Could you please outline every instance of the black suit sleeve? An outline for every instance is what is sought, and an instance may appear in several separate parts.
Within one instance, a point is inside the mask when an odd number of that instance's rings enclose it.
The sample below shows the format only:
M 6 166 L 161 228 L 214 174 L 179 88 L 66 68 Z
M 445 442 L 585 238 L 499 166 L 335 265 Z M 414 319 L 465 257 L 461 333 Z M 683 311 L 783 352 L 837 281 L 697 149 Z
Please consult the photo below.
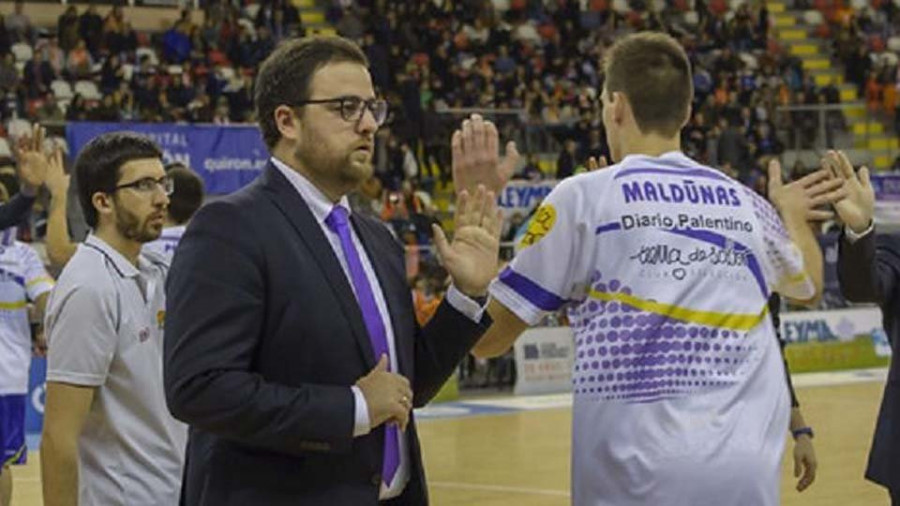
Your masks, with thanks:
M 23 220 L 30 210 L 35 201 L 35 197 L 31 197 L 25 196 L 20 193 L 14 196 L 6 203 L 0 206 L 0 230 L 2 230 L 17 225 Z
M 839 246 L 838 275 L 842 293 L 849 301 L 878 303 L 882 308 L 889 307 L 898 287 L 898 273 L 900 273 L 900 240 L 889 236 L 879 236 L 873 231 L 851 244 L 842 234 Z
M 424 406 L 435 396 L 462 360 L 488 329 L 492 322 L 488 313 L 484 312 L 480 322 L 474 322 L 465 315 L 456 310 L 445 298 L 439 306 L 431 320 L 417 333 L 415 345 L 415 380 L 413 384 L 414 404 L 416 408 Z
M 254 357 L 263 337 L 265 318 L 265 257 L 254 237 L 254 231 L 235 204 L 219 202 L 206 205 L 193 220 L 180 244 L 167 280 L 167 316 L 165 330 L 164 382 L 168 406 L 175 417 L 195 427 L 249 446 L 297 455 L 303 451 L 350 452 L 354 417 L 354 401 L 350 387 L 312 384 L 289 386 L 268 382 L 253 369 Z

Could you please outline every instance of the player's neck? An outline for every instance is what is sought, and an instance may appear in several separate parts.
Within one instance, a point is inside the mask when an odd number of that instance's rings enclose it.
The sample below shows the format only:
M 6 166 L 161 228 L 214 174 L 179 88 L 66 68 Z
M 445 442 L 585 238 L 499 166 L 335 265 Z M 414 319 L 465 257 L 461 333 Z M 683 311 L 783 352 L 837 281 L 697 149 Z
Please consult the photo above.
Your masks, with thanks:
M 656 135 L 635 135 L 633 136 L 626 136 L 623 145 L 622 157 L 630 155 L 640 155 L 654 157 L 658 157 L 666 153 L 674 151 L 681 151 L 680 135 L 670 138 L 663 137 Z
M 138 257 L 140 253 L 142 245 L 141 243 L 127 238 L 120 233 L 116 229 L 115 225 L 101 225 L 96 228 L 94 235 L 103 241 L 127 259 L 132 265 L 137 265 Z

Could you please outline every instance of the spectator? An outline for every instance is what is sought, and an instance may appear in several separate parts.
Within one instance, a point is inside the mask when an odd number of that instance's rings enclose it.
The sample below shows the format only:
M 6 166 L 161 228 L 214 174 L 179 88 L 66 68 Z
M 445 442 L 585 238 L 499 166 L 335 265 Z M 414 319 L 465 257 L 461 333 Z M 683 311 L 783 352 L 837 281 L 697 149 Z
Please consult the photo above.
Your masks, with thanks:
M 89 78 L 92 72 L 93 63 L 93 59 L 84 40 L 80 40 L 77 44 L 75 49 L 70 52 L 68 56 L 67 67 L 68 73 L 77 79 L 82 79 Z
M 5 18 L 5 27 L 12 42 L 22 42 L 31 44 L 33 41 L 33 27 L 30 18 L 24 12 L 24 4 L 23 0 L 16 0 L 14 7 L 14 12 Z
M 26 86 L 26 96 L 29 98 L 39 98 L 49 91 L 50 85 L 56 77 L 52 67 L 44 58 L 40 52 L 34 52 L 32 59 L 26 63 L 23 74 L 24 74 L 23 84 Z
M 46 93 L 41 104 L 36 113 L 38 120 L 43 123 L 52 122 L 62 122 L 65 118 L 65 114 L 59 106 L 53 93 Z
M 80 37 L 80 24 L 76 6 L 70 4 L 63 14 L 59 16 L 57 26 L 57 35 L 59 38 L 59 44 L 61 49 L 66 52 L 74 49 Z
M 82 40 L 86 45 L 87 49 L 93 54 L 98 54 L 103 38 L 103 20 L 97 12 L 95 5 L 91 4 L 79 19 L 79 34 Z
M 576 153 L 577 143 L 572 139 L 566 139 L 564 143 L 564 148 L 557 159 L 556 174 L 556 180 L 562 180 L 573 175 L 576 167 Z

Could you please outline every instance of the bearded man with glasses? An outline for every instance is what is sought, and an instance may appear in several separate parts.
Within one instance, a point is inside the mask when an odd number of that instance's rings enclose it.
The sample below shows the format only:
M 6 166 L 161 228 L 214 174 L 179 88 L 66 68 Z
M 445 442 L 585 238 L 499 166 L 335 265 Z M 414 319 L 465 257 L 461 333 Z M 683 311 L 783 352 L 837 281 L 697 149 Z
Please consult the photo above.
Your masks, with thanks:
M 366 57 L 356 45 L 344 39 L 314 37 L 284 42 L 261 66 L 255 88 L 260 130 L 273 158 L 258 180 L 238 192 L 204 206 L 194 217 L 180 243 L 168 278 L 164 373 L 168 405 L 175 417 L 191 425 L 182 505 L 298 505 L 346 506 L 427 504 L 427 489 L 412 408 L 427 404 L 490 324 L 484 312 L 488 285 L 496 274 L 501 220 L 494 195 L 481 188 L 459 196 L 453 242 L 435 228 L 436 246 L 453 281 L 447 297 L 426 327 L 418 327 L 405 274 L 403 250 L 382 223 L 349 210 L 347 195 L 371 176 L 375 133 L 387 116 L 387 105 L 374 91 Z
M 41 459 L 44 503 L 48 506 L 169 505 L 178 504 L 187 435 L 185 426 L 173 418 L 165 408 L 162 373 L 163 327 L 165 316 L 164 284 L 168 266 L 166 258 L 142 250 L 142 245 L 160 237 L 174 183 L 164 170 L 160 150 L 151 140 L 134 134 L 112 133 L 99 136 L 85 146 L 75 162 L 80 204 L 92 232 L 67 263 L 47 306 L 46 331 L 48 346 L 47 389 Z

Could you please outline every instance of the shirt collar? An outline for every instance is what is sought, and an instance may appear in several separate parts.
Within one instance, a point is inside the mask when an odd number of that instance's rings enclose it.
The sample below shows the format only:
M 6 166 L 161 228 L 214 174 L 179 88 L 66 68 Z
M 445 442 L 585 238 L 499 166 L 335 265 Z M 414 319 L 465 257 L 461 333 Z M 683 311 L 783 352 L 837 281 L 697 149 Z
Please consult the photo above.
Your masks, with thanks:
M 314 216 L 319 223 L 324 226 L 325 220 L 331 212 L 335 204 L 330 201 L 327 196 L 308 179 L 304 176 L 280 160 L 273 156 L 271 160 L 273 164 L 288 180 L 297 191 L 309 207 Z M 348 211 L 348 217 L 352 212 L 348 198 L 345 194 L 341 198 L 338 203 Z
M 123 277 L 132 278 L 137 276 L 141 273 L 136 266 L 129 261 L 120 253 L 107 243 L 95 235 L 90 233 L 84 242 L 85 245 L 99 251 L 110 261 L 111 261 L 118 272 Z
M 627 156 L 621 161 L 620 165 L 624 165 L 635 162 L 650 160 L 667 161 L 676 165 L 690 167 L 692 168 L 697 166 L 697 163 L 680 151 L 669 151 L 657 157 L 653 157 L 648 155 L 636 154 L 632 154 Z

